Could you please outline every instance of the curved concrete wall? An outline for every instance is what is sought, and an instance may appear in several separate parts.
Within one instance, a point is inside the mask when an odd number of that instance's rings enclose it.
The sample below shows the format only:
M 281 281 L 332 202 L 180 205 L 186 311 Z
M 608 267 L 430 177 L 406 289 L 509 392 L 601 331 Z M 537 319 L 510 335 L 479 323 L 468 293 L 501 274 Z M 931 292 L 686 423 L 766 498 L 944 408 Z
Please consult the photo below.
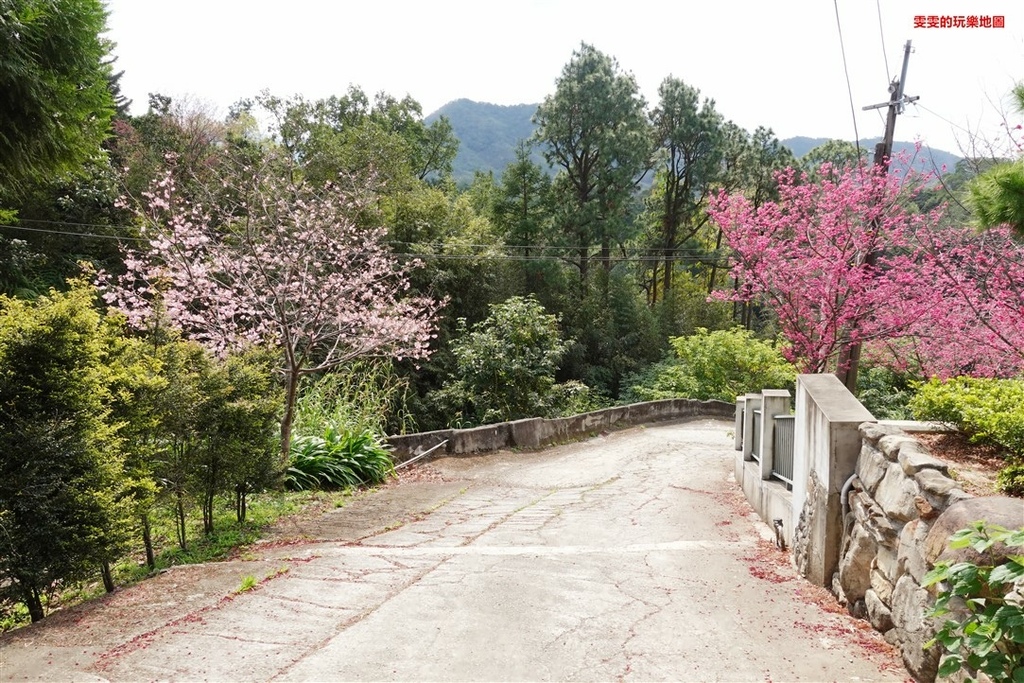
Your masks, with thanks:
M 393 448 L 392 456 L 396 463 L 404 462 L 447 440 L 447 444 L 436 451 L 438 455 L 459 455 L 513 448 L 535 448 L 554 443 L 569 441 L 602 431 L 658 421 L 698 417 L 734 418 L 735 404 L 715 400 L 669 399 L 613 407 L 563 418 L 532 418 L 465 429 L 453 429 L 387 437 L 387 441 Z

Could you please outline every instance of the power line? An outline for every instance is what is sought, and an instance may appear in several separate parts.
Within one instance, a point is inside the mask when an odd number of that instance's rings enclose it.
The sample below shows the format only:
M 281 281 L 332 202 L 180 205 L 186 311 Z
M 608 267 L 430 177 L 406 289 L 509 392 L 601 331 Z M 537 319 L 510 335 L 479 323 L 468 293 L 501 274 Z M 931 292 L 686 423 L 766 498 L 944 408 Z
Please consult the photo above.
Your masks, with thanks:
M 491 249 L 542 250 L 570 252 L 574 253 L 579 251 L 580 246 L 533 244 L 467 244 L 463 243 L 449 244 L 440 242 L 432 243 L 401 241 L 388 241 L 384 243 L 390 246 L 402 245 L 421 248 L 451 249 L 453 247 L 468 248 Z M 653 257 L 662 256 L 667 253 L 665 248 L 661 247 L 629 247 L 630 252 L 640 254 L 647 254 Z M 667 250 L 669 254 L 689 253 L 707 253 L 703 249 L 692 247 L 678 247 Z
M 19 223 L 30 223 L 69 226 L 91 228 L 115 228 L 126 229 L 131 226 L 105 224 L 85 223 L 57 220 L 22 218 L 18 218 Z
M 882 50 L 886 71 L 886 79 L 887 81 L 891 80 L 891 72 L 890 70 L 886 51 L 881 10 L 880 4 L 880 0 L 876 0 L 876 4 Z
M 4 224 L 0 224 L 0 228 L 55 235 L 77 237 L 103 239 L 108 239 L 120 241 L 132 241 L 149 242 L 149 239 L 143 238 L 101 234 L 51 230 Z M 36 222 L 44 222 L 59 225 L 63 225 L 63 223 L 52 221 L 33 221 Z M 119 227 L 117 226 L 94 226 L 97 227 Z
M 839 38 L 844 69 L 849 98 L 852 120 L 853 118 L 854 138 L 857 150 L 858 160 L 861 156 L 861 150 L 859 133 L 856 118 L 856 112 L 849 73 L 841 23 L 838 7 L 838 0 L 834 0 L 834 4 Z
M 413 252 L 391 252 L 395 257 L 429 260 L 456 261 L 556 262 L 561 263 L 573 261 L 562 256 L 541 253 L 537 255 L 485 253 L 469 254 L 425 252 Z M 721 259 L 719 252 L 692 248 L 680 248 L 669 251 L 670 256 L 680 260 L 688 259 L 708 264 L 725 265 L 729 259 Z M 9 225 L 0 225 L 1 228 L 64 236 L 144 242 L 149 242 L 146 238 L 123 237 L 108 235 L 49 230 Z M 550 245 L 491 245 L 478 244 L 458 246 L 488 249 L 501 249 L 505 250 L 520 249 L 541 252 L 549 251 L 576 252 L 579 247 L 573 247 Z M 663 258 L 666 254 L 665 249 L 629 249 L 630 255 L 610 259 L 615 263 L 641 263 L 650 262 L 654 257 Z M 404 242 L 386 243 L 390 246 L 397 245 L 417 246 L 421 248 L 439 247 L 450 248 L 451 245 L 436 244 L 432 245 Z M 599 260 L 592 255 L 591 259 Z
M 925 146 L 929 152 L 929 160 L 935 173 L 935 176 L 941 186 L 948 197 L 954 201 L 963 211 L 969 215 L 971 215 L 972 211 L 962 204 L 958 197 L 949 189 L 944 180 L 942 174 L 937 167 L 933 155 L 933 150 L 929 145 L 925 144 Z
M 461 248 L 516 250 L 529 250 L 563 252 L 578 252 L 579 246 L 532 244 L 509 244 L 459 243 L 454 245 L 439 242 L 429 243 L 394 240 L 382 242 L 387 246 L 408 246 L 423 249 L 449 249 L 455 246 Z M 63 236 L 143 242 L 149 242 L 151 239 L 140 237 L 128 237 L 103 234 L 52 230 L 22 226 L 0 224 L 0 228 Z M 669 250 L 657 247 L 629 248 L 629 252 L 638 256 L 662 257 L 666 254 L 680 256 L 705 254 L 710 252 L 699 248 L 689 247 L 681 247 Z M 87 224 L 63 223 L 56 221 L 32 221 L 60 225 L 89 225 Z M 425 252 L 412 255 L 425 256 L 445 256 L 434 252 Z M 474 257 L 483 255 L 466 255 L 448 254 L 454 257 Z M 108 226 L 96 225 L 96 227 L 124 227 L 122 226 Z
M 915 105 L 926 112 L 931 114 L 942 120 L 951 126 L 960 130 L 969 135 L 974 135 L 974 132 L 952 121 L 918 102 L 914 102 Z
M 489 255 L 431 254 L 405 253 L 398 252 L 392 255 L 399 257 L 429 260 L 470 261 L 542 262 L 571 263 L 572 260 L 554 256 L 533 256 L 493 254 Z M 729 260 L 714 252 L 702 252 L 698 254 L 691 254 L 692 260 L 703 264 L 723 266 L 728 265 Z M 609 261 L 614 264 L 623 263 L 650 263 L 651 259 L 646 257 L 632 256 L 610 258 Z M 602 261 L 596 256 L 591 256 L 590 260 L 596 262 Z

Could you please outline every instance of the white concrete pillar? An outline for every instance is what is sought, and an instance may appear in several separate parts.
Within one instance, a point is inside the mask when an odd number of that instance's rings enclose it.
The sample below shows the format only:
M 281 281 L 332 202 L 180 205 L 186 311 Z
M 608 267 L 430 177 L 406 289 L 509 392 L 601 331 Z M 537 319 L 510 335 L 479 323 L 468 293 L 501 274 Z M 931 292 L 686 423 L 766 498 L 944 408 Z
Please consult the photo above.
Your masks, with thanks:
M 855 470 L 861 447 L 859 425 L 864 422 L 875 422 L 873 416 L 846 388 L 834 374 L 799 375 L 797 379 L 792 523 L 794 536 L 793 551 L 798 570 L 811 582 L 828 588 L 839 562 L 842 538 L 842 517 L 840 495 L 843 484 Z
M 745 397 L 744 423 L 743 426 L 743 460 L 748 461 L 753 460 L 752 454 L 754 417 L 754 411 L 761 409 L 761 395 L 758 393 L 748 393 Z
M 734 432 L 735 450 L 739 451 L 743 450 L 743 442 L 744 415 L 746 396 L 738 396 L 736 399 L 736 408 Z

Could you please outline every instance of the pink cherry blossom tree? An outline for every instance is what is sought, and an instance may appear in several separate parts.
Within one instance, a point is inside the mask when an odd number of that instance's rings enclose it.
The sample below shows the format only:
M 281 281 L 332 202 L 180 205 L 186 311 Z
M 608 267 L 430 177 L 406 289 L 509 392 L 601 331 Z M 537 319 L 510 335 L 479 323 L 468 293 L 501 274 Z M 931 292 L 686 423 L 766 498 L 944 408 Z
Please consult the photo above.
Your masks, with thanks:
M 924 292 L 931 301 L 931 314 L 916 321 L 912 328 L 915 354 L 923 359 L 929 375 L 948 377 L 960 375 L 1007 377 L 1017 375 L 1024 371 L 1024 243 L 1007 226 L 979 232 L 969 228 L 948 228 L 924 232 L 918 235 L 917 263 L 919 280 L 927 284 Z
M 214 199 L 204 204 L 180 196 L 170 171 L 146 193 L 143 208 L 145 246 L 125 252 L 126 271 L 118 277 L 100 274 L 106 300 L 124 312 L 134 327 L 147 328 L 161 310 L 182 333 L 221 353 L 259 343 L 269 343 L 281 351 L 286 400 L 281 429 L 282 455 L 287 456 L 301 378 L 319 373 L 361 357 L 426 358 L 439 303 L 424 296 L 404 296 L 409 287 L 406 271 L 387 250 L 384 227 L 366 226 L 371 192 L 364 186 L 314 188 L 267 164 L 245 168 L 207 190 Z
M 927 213 L 914 212 L 905 200 L 924 185 L 928 177 L 880 173 L 877 169 L 853 168 L 836 174 L 823 167 L 817 182 L 790 169 L 779 175 L 779 201 L 756 208 L 742 195 L 718 195 L 710 211 L 733 250 L 737 290 L 718 296 L 744 301 L 756 301 L 773 308 L 788 344 L 784 353 L 804 372 L 842 371 L 847 360 L 842 351 L 855 343 L 868 344 L 875 358 L 898 370 L 911 370 L 922 375 L 946 377 L 962 374 L 1006 377 L 1024 370 L 1024 246 L 1005 229 L 979 233 L 969 228 L 943 225 L 941 208 Z
M 734 275 L 739 289 L 725 296 L 739 300 L 760 302 L 773 308 L 788 344 L 785 354 L 805 372 L 823 372 L 841 368 L 841 349 L 851 344 L 903 335 L 913 319 L 921 314 L 919 300 L 903 296 L 915 273 L 907 268 L 913 235 L 935 216 L 910 214 L 899 204 L 899 178 L 859 167 L 836 173 L 824 167 L 816 183 L 791 168 L 778 175 L 780 199 L 757 208 L 741 194 L 719 195 L 712 204 L 711 216 L 721 227 L 735 257 Z

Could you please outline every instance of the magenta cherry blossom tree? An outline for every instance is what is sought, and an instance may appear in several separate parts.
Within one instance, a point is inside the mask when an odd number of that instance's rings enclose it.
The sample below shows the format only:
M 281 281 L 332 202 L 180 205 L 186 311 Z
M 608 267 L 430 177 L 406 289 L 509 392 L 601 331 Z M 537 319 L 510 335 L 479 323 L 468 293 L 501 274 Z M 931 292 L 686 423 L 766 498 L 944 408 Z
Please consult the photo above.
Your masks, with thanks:
M 819 182 L 810 182 L 806 175 L 789 168 L 778 176 L 780 199 L 756 208 L 741 194 L 721 195 L 712 203 L 711 216 L 720 225 L 737 261 L 732 272 L 740 286 L 730 297 L 764 303 L 776 312 L 783 334 L 789 343 L 784 353 L 805 372 L 824 372 L 837 367 L 843 346 L 902 335 L 920 311 L 920 301 L 903 296 L 915 273 L 907 268 L 914 233 L 934 216 L 909 214 L 898 204 L 898 179 L 865 168 L 836 173 L 824 168 Z
M 384 228 L 365 226 L 370 193 L 364 188 L 332 186 L 316 189 L 265 166 L 240 171 L 217 188 L 207 188 L 217 200 L 204 204 L 181 197 L 169 172 L 146 193 L 144 209 L 146 246 L 125 253 L 126 272 L 118 278 L 100 274 L 106 300 L 124 312 L 132 325 L 141 329 L 151 324 L 160 309 L 183 334 L 220 353 L 258 343 L 270 343 L 281 350 L 286 402 L 281 428 L 282 454 L 287 455 L 300 381 L 306 375 L 322 372 L 360 357 L 426 358 L 439 303 L 423 296 L 404 296 L 409 287 L 406 271 L 386 249 Z
M 720 226 L 734 254 L 737 289 L 720 297 L 761 302 L 774 310 L 788 345 L 784 353 L 804 372 L 843 370 L 843 349 L 854 343 L 871 343 L 890 367 L 945 377 L 960 374 L 1004 376 L 1020 372 L 1024 362 L 1024 246 L 1003 229 L 980 234 L 969 228 L 942 227 L 941 209 L 922 214 L 910 210 L 905 198 L 927 178 L 908 178 L 855 167 L 838 174 L 824 168 L 816 183 L 790 169 L 779 176 L 779 201 L 756 208 L 742 195 L 719 195 L 712 204 L 711 215 Z
M 961 375 L 1001 377 L 1015 376 L 1024 371 L 1024 242 L 1007 226 L 979 232 L 970 228 L 948 228 L 921 233 L 918 237 L 918 279 L 927 285 L 924 289 L 930 300 L 932 314 L 915 322 L 913 332 L 916 353 L 927 362 L 928 374 L 946 377 Z

